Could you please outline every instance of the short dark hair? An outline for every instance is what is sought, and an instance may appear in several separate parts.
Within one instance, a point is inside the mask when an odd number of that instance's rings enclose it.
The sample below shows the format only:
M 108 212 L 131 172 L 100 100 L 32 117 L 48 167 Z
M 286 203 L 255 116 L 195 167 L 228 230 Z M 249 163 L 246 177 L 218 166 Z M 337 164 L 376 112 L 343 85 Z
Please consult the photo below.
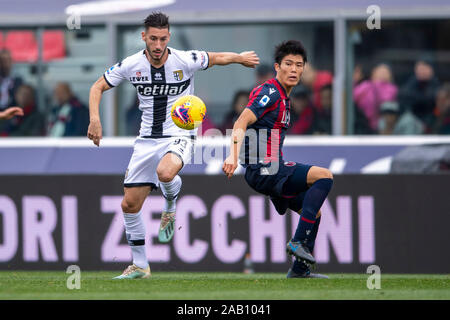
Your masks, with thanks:
M 281 64 L 282 59 L 286 56 L 290 54 L 297 55 L 301 55 L 305 64 L 307 61 L 307 54 L 305 49 L 300 41 L 296 40 L 290 40 L 283 42 L 277 46 L 276 45 L 274 57 L 276 63 Z
M 157 28 L 162 29 L 166 28 L 169 29 L 169 17 L 163 13 L 161 12 L 153 12 L 149 15 L 148 15 L 144 21 L 144 26 L 146 31 L 149 27 L 153 27 Z

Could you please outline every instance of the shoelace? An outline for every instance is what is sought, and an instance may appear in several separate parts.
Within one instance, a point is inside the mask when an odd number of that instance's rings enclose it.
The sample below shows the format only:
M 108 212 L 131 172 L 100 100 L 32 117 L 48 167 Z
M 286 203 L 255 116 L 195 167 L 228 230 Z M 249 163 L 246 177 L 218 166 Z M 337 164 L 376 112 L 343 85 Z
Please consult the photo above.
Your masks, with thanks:
M 162 217 L 162 223 L 163 221 L 162 226 L 164 227 L 170 222 L 171 222 L 175 221 L 175 217 L 172 215 L 167 214 Z
M 133 265 L 129 265 L 125 270 L 123 273 L 124 274 L 128 274 L 136 270 L 135 266 Z

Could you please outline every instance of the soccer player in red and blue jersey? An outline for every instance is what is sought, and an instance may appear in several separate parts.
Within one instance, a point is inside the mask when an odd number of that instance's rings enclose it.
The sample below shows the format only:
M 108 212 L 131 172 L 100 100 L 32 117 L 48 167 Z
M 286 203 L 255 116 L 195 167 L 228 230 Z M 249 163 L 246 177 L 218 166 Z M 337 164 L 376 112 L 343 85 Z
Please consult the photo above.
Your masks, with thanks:
M 231 178 L 238 165 L 238 155 L 240 154 L 241 164 L 246 168 L 245 179 L 251 188 L 258 192 L 269 196 L 277 211 L 281 215 L 285 214 L 288 208 L 297 212 L 301 215 L 296 231 L 292 239 L 288 242 L 286 252 L 296 258 L 287 275 L 288 278 L 327 278 L 327 276 L 316 274 L 310 272 L 310 265 L 316 263 L 312 254 L 320 220 L 320 209 L 333 185 L 333 177 L 331 172 L 325 168 L 289 161 L 285 162 L 283 158 L 282 147 L 285 136 L 290 120 L 290 106 L 289 95 L 300 80 L 307 58 L 306 51 L 300 41 L 290 40 L 279 44 L 275 50 L 275 63 L 276 77 L 253 89 L 247 106 L 236 121 L 233 128 L 230 154 L 224 162 L 223 170 L 227 177 Z

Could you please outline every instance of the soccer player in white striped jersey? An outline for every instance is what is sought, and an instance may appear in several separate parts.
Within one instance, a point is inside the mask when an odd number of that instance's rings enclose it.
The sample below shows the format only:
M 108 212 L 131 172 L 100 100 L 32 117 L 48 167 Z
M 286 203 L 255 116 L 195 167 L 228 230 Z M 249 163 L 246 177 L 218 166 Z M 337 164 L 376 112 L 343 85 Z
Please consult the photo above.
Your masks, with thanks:
M 170 110 L 173 103 L 181 96 L 194 94 L 194 73 L 199 70 L 204 70 L 215 65 L 225 65 L 236 63 L 252 68 L 259 64 L 259 57 L 252 51 L 237 53 L 229 52 L 183 51 L 168 47 L 170 37 L 168 17 L 160 11 L 149 15 L 145 20 L 142 35 L 146 48 L 116 64 L 106 71 L 91 87 L 89 100 L 90 122 L 87 135 L 98 147 L 102 138 L 102 129 L 99 113 L 99 106 L 102 93 L 118 85 L 124 80 L 128 80 L 135 86 L 140 103 L 139 107 L 142 112 L 142 120 L 139 135 L 135 141 L 133 154 L 125 174 L 124 187 L 124 197 L 122 203 L 126 236 L 132 251 L 133 262 L 117 279 L 149 278 L 150 270 L 145 251 L 145 229 L 140 211 L 145 200 L 150 192 L 160 187 L 166 200 L 161 219 L 159 238 L 160 242 L 168 242 L 173 238 L 177 195 L 180 191 L 182 182 L 178 174 L 191 156 L 197 129 L 189 131 L 178 128 L 171 119 Z

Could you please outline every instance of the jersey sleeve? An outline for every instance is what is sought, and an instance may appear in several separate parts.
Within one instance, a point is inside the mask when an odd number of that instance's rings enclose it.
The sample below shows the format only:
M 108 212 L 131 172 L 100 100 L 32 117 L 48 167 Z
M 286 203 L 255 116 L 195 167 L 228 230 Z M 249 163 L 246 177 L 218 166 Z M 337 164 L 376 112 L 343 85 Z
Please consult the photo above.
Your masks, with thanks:
M 268 85 L 265 84 L 255 88 L 251 93 L 249 98 L 249 102 L 247 106 L 255 115 L 258 119 L 262 117 L 266 110 L 275 104 L 279 97 L 275 92 L 277 92 Z
M 207 52 L 205 51 L 193 50 L 189 50 L 191 51 L 186 51 L 186 58 L 188 66 L 188 67 L 192 73 L 199 70 L 205 70 L 208 68 L 209 62 L 209 56 Z
M 106 71 L 103 76 L 106 81 L 110 87 L 114 87 L 119 85 L 123 80 L 127 79 L 126 74 L 126 67 L 122 61 L 114 65 L 107 70 Z

